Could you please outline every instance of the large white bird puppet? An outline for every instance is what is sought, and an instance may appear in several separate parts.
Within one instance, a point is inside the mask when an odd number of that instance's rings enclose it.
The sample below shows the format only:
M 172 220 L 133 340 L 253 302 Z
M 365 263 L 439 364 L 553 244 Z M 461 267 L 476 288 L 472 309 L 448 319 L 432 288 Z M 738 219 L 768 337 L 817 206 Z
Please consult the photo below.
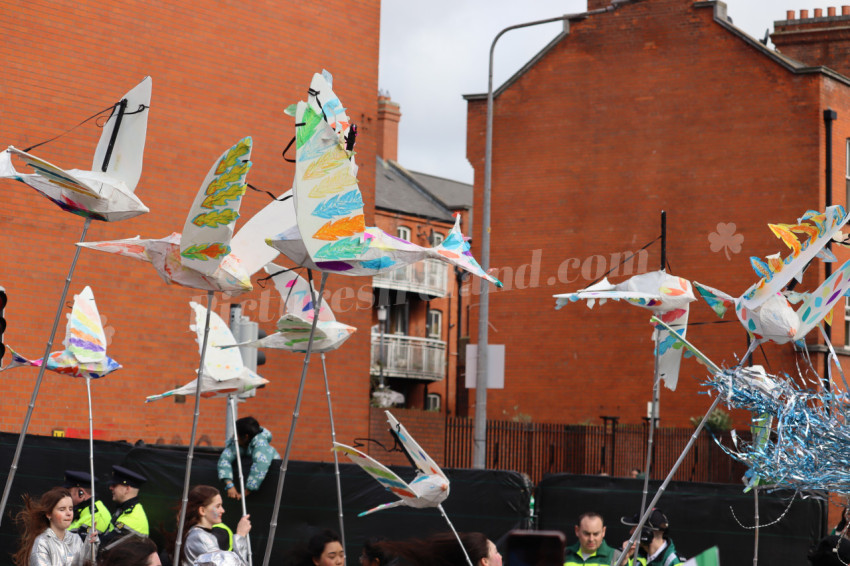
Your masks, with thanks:
M 74 304 L 66 326 L 66 335 L 63 344 L 66 349 L 51 353 L 48 358 L 46 369 L 58 373 L 75 377 L 94 378 L 104 377 L 122 366 L 106 354 L 107 341 L 91 288 L 87 286 L 74 299 Z M 20 355 L 9 347 L 12 361 L 4 367 L 0 371 L 22 366 L 40 367 L 43 363 L 43 359 L 31 360 Z
M 656 271 L 635 276 L 617 285 L 608 282 L 607 278 L 585 289 L 572 293 L 555 295 L 557 310 L 567 304 L 585 299 L 591 309 L 597 301 L 601 305 L 609 299 L 626 301 L 634 305 L 650 310 L 675 329 L 682 337 L 686 334 L 690 302 L 696 301 L 690 282 L 683 278 L 668 274 L 664 271 Z M 657 326 L 652 338 L 657 341 L 656 347 L 658 351 L 658 375 L 663 379 L 665 386 L 672 390 L 676 389 L 682 352 L 680 348 L 672 348 L 676 342 L 667 329 Z
M 813 292 L 802 294 L 803 303 L 795 312 L 782 290 L 795 278 L 800 280 L 807 265 L 817 256 L 832 262 L 835 256 L 823 249 L 850 219 L 841 205 L 827 207 L 824 213 L 809 210 L 794 224 L 773 224 L 769 225 L 774 234 L 791 249 L 791 253 L 783 259 L 778 254 L 768 257 L 766 262 L 756 258 L 750 258 L 756 273 L 763 276 L 739 297 L 735 298 L 721 291 L 695 282 L 696 289 L 718 316 L 723 317 L 729 308 L 733 308 L 742 324 L 754 339 L 750 346 L 750 352 L 762 342 L 771 341 L 781 344 L 802 339 L 823 320 L 829 323 L 832 308 L 850 287 L 850 261 L 844 263 Z M 796 234 L 804 234 L 808 238 L 802 243 Z
M 292 270 L 287 270 L 274 264 L 268 264 L 265 269 L 270 275 L 285 305 L 285 314 L 277 321 L 277 332 L 260 339 L 234 345 L 261 348 L 272 348 L 304 353 L 306 351 L 314 315 L 313 298 L 315 294 L 309 283 Z M 355 327 L 336 321 L 334 314 L 324 301 L 322 302 L 315 331 L 312 351 L 322 353 L 336 350 L 356 331 Z
M 251 165 L 250 159 L 252 140 L 247 136 L 224 153 L 213 165 L 201 186 L 185 223 L 182 234 L 176 232 L 162 239 L 143 239 L 135 238 L 77 244 L 87 248 L 130 257 L 151 263 L 159 275 L 168 283 L 210 291 L 226 291 L 234 295 L 252 290 L 250 275 L 241 266 L 238 258 L 231 253 L 230 241 L 246 187 L 245 180 Z
M 457 533 L 445 512 L 441 504 L 449 495 L 449 480 L 445 474 L 389 411 L 385 411 L 391 430 L 401 443 L 405 452 L 417 469 L 417 476 L 408 484 L 391 470 L 364 453 L 349 446 L 334 442 L 333 449 L 344 454 L 380 483 L 384 488 L 397 496 L 398 500 L 383 504 L 361 513 L 357 516 L 362 516 L 378 511 L 400 506 L 407 506 L 415 508 L 436 507 L 445 519 L 457 538 Z M 471 566 L 471 561 L 462 544 L 458 538 L 467 560 Z
M 239 349 L 222 350 L 221 346 L 233 344 L 235 340 L 228 326 L 215 312 L 211 310 L 209 333 L 206 353 L 204 357 L 204 366 L 201 372 L 201 398 L 216 398 L 250 391 L 268 383 L 266 379 L 261 377 L 245 365 Z M 200 350 L 203 343 L 204 324 L 207 314 L 207 308 L 194 302 L 190 302 L 195 321 L 190 327 L 197 335 L 196 340 Z M 148 396 L 146 402 L 154 401 L 174 395 L 195 395 L 197 386 L 197 379 L 179 388 L 171 390 L 161 394 Z
M 135 196 L 134 192 L 141 175 L 152 82 L 150 77 L 146 77 L 114 105 L 110 116 L 106 121 L 94 154 L 91 170 L 70 169 L 65 170 L 29 153 L 11 146 L 0 154 L 0 177 L 18 180 L 32 187 L 66 211 L 88 218 L 104 221 L 117 221 L 146 213 L 150 210 Z M 18 173 L 12 163 L 12 155 L 19 157 L 36 172 L 28 174 Z
M 397 269 L 427 258 L 437 259 L 460 267 L 501 287 L 502 283 L 484 271 L 469 251 L 470 247 L 459 229 L 460 216 L 447 238 L 435 248 L 426 248 L 386 233 L 377 227 L 365 227 L 362 196 L 358 186 L 353 148 L 356 129 L 351 124 L 340 101 L 333 91 L 331 74 L 326 71 L 313 77 L 307 102 L 302 101 L 286 110 L 296 119 L 296 160 L 293 193 L 296 222 L 287 226 L 281 225 L 276 236 L 269 238 L 268 243 L 297 264 L 320 271 L 356 276 L 376 274 Z

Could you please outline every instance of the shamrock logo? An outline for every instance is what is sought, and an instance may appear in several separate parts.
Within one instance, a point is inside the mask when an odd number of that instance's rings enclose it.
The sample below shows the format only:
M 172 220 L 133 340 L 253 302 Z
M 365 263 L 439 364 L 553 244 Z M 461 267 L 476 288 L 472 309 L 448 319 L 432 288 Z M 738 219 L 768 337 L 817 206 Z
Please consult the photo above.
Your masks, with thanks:
M 716 231 L 708 235 L 711 251 L 718 252 L 724 249 L 727 260 L 731 260 L 730 251 L 735 254 L 740 253 L 744 239 L 744 235 L 736 233 L 736 223 L 718 223 L 716 227 Z

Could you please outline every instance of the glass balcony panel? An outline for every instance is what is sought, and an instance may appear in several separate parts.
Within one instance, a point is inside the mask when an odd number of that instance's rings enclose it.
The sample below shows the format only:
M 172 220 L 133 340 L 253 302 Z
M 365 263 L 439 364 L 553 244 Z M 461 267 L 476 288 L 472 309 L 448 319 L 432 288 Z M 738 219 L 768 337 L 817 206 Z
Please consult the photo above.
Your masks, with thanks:
M 433 297 L 445 297 L 448 290 L 448 269 L 449 265 L 441 261 L 432 259 L 427 259 L 392 271 L 381 273 L 373 277 L 373 287 L 401 290 L 427 295 Z

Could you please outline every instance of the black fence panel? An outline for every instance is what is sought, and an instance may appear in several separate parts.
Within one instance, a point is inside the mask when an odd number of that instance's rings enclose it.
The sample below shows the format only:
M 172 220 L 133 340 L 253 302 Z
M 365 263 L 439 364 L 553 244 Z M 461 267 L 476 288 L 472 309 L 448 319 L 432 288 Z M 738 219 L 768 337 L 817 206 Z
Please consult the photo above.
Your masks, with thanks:
M 670 522 L 670 535 L 681 554 L 691 557 L 714 545 L 719 546 L 722 566 L 748 566 L 753 564 L 754 536 L 754 494 L 744 493 L 742 485 L 733 485 L 685 482 L 670 482 L 657 507 L 663 510 Z M 620 523 L 621 516 L 630 516 L 639 511 L 642 497 L 643 481 L 635 479 L 558 474 L 545 477 L 537 486 L 536 495 L 537 526 L 541 529 L 560 530 L 567 535 L 568 545 L 575 542 L 574 526 L 579 515 L 587 511 L 595 511 L 603 515 L 607 529 L 606 539 L 610 546 L 619 547 L 629 536 L 629 527 Z M 760 524 L 776 523 L 760 529 L 759 564 L 778 565 L 805 565 L 807 552 L 812 544 L 826 534 L 825 501 L 814 498 L 802 499 L 789 492 L 759 493 Z M 652 499 L 661 482 L 653 480 L 650 485 L 647 501 Z

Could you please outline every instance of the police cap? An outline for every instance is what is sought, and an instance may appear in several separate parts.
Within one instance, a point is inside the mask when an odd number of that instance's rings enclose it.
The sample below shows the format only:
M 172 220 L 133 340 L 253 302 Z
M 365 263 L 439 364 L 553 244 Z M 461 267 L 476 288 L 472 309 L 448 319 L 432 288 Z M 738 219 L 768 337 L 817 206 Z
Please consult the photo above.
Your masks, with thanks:
M 63 487 L 68 488 L 82 487 L 90 490 L 92 482 L 92 478 L 90 474 L 84 471 L 66 470 L 64 473 L 64 480 Z M 94 483 L 97 483 L 96 478 Z
M 113 471 L 112 478 L 109 484 L 111 486 L 120 484 L 129 486 L 130 487 L 138 488 L 147 481 L 147 478 L 122 466 L 112 465 Z

